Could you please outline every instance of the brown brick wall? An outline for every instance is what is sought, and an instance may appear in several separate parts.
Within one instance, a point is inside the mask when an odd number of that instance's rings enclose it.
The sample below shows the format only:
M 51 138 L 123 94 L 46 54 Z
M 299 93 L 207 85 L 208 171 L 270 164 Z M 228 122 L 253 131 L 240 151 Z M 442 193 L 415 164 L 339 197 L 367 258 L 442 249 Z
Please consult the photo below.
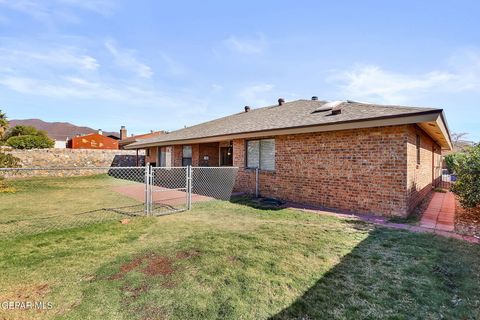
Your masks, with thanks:
M 200 166 L 207 166 L 214 167 L 219 166 L 219 143 L 207 143 L 203 144 L 199 144 L 199 158 L 198 162 Z M 209 160 L 204 160 L 204 156 L 208 156 Z
M 392 215 L 406 215 L 406 198 L 405 187 L 407 178 L 406 165 L 406 136 L 407 126 L 388 127 L 280 136 L 276 136 L 276 172 L 260 172 L 260 192 L 263 196 L 280 198 L 285 200 L 330 208 L 356 212 Z M 236 186 L 236 190 L 253 193 L 255 188 L 255 174 L 253 170 L 245 169 L 245 140 L 234 140 L 234 165 L 240 168 Z
M 432 189 L 432 182 L 440 178 L 441 174 L 441 148 L 422 130 L 417 126 L 409 126 L 407 134 L 407 171 L 408 175 L 407 182 L 408 212 L 411 212 Z M 420 137 L 420 164 L 417 163 L 417 157 L 416 138 L 418 134 Z
M 299 203 L 352 212 L 392 216 L 393 215 L 406 216 L 431 189 L 432 179 L 440 176 L 440 147 L 418 127 L 413 125 L 397 126 L 278 136 L 261 138 L 275 138 L 276 152 L 275 171 L 260 171 L 259 179 L 260 195 L 268 197 L 272 197 Z M 245 169 L 245 139 L 235 139 L 233 143 L 233 165 L 239 167 L 235 190 L 253 194 L 255 190 L 255 170 Z M 211 167 L 218 165 L 218 143 L 208 144 L 192 144 L 192 161 L 194 166 L 203 165 L 202 160 L 204 155 L 209 154 Z M 173 166 L 182 166 L 182 145 L 173 147 Z M 417 131 L 421 136 L 421 164 L 417 167 L 415 142 Z
M 149 164 L 157 163 L 158 158 L 158 154 L 157 153 L 158 147 L 150 147 L 149 150 L 149 154 L 150 155 L 146 156 L 146 163 L 151 163 Z

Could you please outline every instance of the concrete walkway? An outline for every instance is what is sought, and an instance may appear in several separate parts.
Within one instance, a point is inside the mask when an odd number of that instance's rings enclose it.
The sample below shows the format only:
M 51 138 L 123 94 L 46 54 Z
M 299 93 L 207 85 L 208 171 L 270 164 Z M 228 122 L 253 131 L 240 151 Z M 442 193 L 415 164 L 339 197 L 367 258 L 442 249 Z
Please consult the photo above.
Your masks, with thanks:
M 435 192 L 427 208 L 423 214 L 421 218 L 420 225 L 422 227 L 429 228 L 442 231 L 453 232 L 454 230 L 455 206 L 455 197 L 452 192 L 441 193 L 439 192 Z
M 402 223 L 391 223 L 387 217 L 368 215 L 344 213 L 328 211 L 312 207 L 308 207 L 301 205 L 289 203 L 287 205 L 288 208 L 328 215 L 338 216 L 348 218 L 356 218 L 363 221 L 390 228 L 406 230 L 413 232 L 428 233 L 432 233 L 444 237 L 453 238 L 471 243 L 480 244 L 480 239 L 473 236 L 466 236 L 454 232 L 455 201 L 455 197 L 452 192 L 443 193 L 435 192 L 429 205 L 421 218 L 420 225 L 414 225 Z

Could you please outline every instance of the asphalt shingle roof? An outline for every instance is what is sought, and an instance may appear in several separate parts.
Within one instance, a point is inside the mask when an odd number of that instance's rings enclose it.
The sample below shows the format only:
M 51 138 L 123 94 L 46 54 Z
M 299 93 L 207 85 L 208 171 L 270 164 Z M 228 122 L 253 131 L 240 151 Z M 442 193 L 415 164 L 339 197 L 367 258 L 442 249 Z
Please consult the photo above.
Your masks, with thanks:
M 341 110 L 341 114 L 333 115 L 329 111 L 315 112 L 319 108 L 323 106 L 328 102 L 316 100 L 297 100 L 290 102 L 285 102 L 282 106 L 277 105 L 253 109 L 248 112 L 242 112 L 196 125 L 171 132 L 162 136 L 140 140 L 128 147 L 139 146 L 152 143 L 201 138 L 270 130 L 309 126 L 376 119 L 381 118 L 398 117 L 437 111 L 441 113 L 442 109 L 371 104 L 348 101 L 338 105 Z

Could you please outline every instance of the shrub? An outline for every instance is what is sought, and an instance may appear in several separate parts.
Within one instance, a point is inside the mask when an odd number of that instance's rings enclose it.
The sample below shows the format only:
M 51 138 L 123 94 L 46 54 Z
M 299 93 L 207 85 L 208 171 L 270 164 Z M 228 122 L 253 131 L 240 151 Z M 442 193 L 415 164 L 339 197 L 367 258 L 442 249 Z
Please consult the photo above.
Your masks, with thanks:
M 463 152 L 456 152 L 458 153 L 453 153 L 446 156 L 445 157 L 445 163 L 449 173 L 455 173 L 457 168 L 459 164 L 465 156 L 465 153 Z
M 6 154 L 2 152 L 0 152 L 0 168 L 13 168 L 20 167 L 20 163 L 19 159 L 9 154 Z M 12 193 L 16 191 L 4 177 L 0 175 L 0 193 Z
M 13 155 L 0 152 L 0 168 L 15 168 L 20 167 L 20 161 L 18 158 L 13 156 Z
M 7 139 L 7 144 L 10 146 L 17 149 L 33 149 L 52 148 L 54 145 L 54 141 L 43 135 L 24 135 L 22 136 L 13 136 Z
M 45 131 L 37 130 L 35 127 L 29 126 L 18 125 L 11 128 L 7 131 L 5 135 L 5 139 L 7 139 L 11 137 L 20 136 L 30 135 L 37 136 L 46 136 L 46 132 Z
M 462 206 L 467 207 L 477 207 L 480 203 L 480 144 L 478 144 L 467 150 L 462 157 L 457 158 L 457 163 L 454 167 L 457 176 L 457 180 L 451 190 L 459 196 Z

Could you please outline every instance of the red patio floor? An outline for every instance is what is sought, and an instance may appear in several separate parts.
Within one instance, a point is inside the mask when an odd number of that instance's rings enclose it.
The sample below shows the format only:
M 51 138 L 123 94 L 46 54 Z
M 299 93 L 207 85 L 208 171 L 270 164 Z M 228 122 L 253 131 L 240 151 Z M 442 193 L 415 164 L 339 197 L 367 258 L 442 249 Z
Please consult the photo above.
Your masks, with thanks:
M 438 192 L 435 192 L 431 201 L 421 218 L 420 225 L 422 227 L 429 228 L 442 231 L 454 231 L 455 204 L 455 195 L 451 192 L 442 193 Z
M 152 188 L 152 193 L 153 203 L 159 203 L 173 206 L 182 205 L 186 204 L 186 194 L 184 191 L 165 188 L 154 186 Z M 143 203 L 145 199 L 145 186 L 142 184 L 136 184 L 134 185 L 128 185 L 124 186 L 114 187 L 113 190 L 119 193 L 134 199 Z M 204 201 L 214 199 L 209 197 L 196 194 L 192 194 L 192 202 Z

